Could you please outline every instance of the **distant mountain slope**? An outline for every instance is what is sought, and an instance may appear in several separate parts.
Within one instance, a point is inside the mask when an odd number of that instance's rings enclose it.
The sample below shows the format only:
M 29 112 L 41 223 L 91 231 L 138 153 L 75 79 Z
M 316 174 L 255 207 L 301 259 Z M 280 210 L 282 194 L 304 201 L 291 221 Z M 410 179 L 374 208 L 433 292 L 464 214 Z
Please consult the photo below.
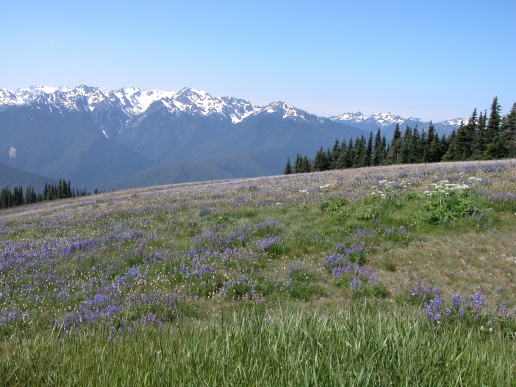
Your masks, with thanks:
M 210 180 L 220 178 L 245 177 L 280 174 L 287 157 L 294 158 L 297 153 L 312 154 L 320 147 L 331 147 L 336 139 L 345 140 L 363 135 L 377 129 L 377 122 L 372 126 L 365 125 L 366 120 L 345 120 L 343 116 L 330 119 L 314 115 L 281 101 L 276 101 L 266 106 L 254 106 L 248 101 L 232 97 L 213 97 L 206 92 L 187 88 L 174 92 L 155 90 L 144 91 L 137 88 L 124 88 L 113 91 L 82 85 L 75 88 L 31 87 L 14 91 L 0 89 L 0 162 L 27 172 L 48 176 L 55 179 L 66 178 L 71 180 L 75 186 L 88 188 L 105 187 L 112 189 L 142 185 L 144 181 L 151 181 L 155 184 L 177 182 L 194 179 Z
M 37 174 L 45 175 L 57 180 L 61 178 L 69 179 L 74 182 L 74 186 L 90 188 L 124 174 L 130 173 L 151 166 L 152 162 L 147 160 L 136 152 L 126 148 L 100 134 L 97 126 L 88 116 L 81 112 L 75 113 L 66 111 L 57 113 L 49 107 L 36 104 L 0 111 L 0 132 L 4 140 L 0 147 L 0 161 L 18 169 Z M 15 149 L 16 156 L 12 158 L 9 154 L 10 149 Z
M 112 182 L 105 183 L 99 187 L 101 190 L 122 189 L 153 186 L 178 183 L 195 182 L 214 180 L 223 180 L 237 178 L 242 178 L 266 176 L 271 175 L 271 169 L 277 170 L 277 165 L 268 165 L 263 160 L 267 159 L 258 155 L 245 155 L 245 156 L 223 159 L 214 159 L 207 161 L 201 160 L 162 165 L 157 165 L 153 167 L 139 171 L 133 174 L 124 176 Z
M 57 182 L 56 180 L 40 175 L 34 174 L 17 169 L 5 164 L 0 163 L 0 188 L 4 188 L 8 186 L 12 189 L 13 187 L 22 186 L 25 188 L 28 186 L 34 187 L 35 191 L 42 194 L 45 184 L 45 183 L 56 184 Z

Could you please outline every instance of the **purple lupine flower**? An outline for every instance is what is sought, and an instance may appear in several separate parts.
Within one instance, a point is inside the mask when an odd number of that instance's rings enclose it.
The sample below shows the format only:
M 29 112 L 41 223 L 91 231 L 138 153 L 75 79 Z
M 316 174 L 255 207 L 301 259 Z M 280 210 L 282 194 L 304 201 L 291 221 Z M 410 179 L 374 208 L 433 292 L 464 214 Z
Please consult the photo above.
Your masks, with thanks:
M 479 313 L 483 303 L 483 295 L 481 291 L 479 290 L 478 292 L 473 295 L 472 295 L 469 297 L 470 301 L 470 306 L 478 313 Z
M 444 298 L 442 297 L 436 297 L 431 300 L 423 303 L 423 307 L 426 313 L 428 319 L 433 322 L 440 323 L 441 321 L 442 316 L 441 311 L 442 307 L 444 304 Z
M 141 320 L 142 326 L 146 326 L 158 324 L 159 322 L 158 318 L 157 320 L 157 315 L 151 312 L 148 312 L 148 313 L 141 316 Z
M 346 265 L 337 267 L 333 269 L 333 273 L 332 274 L 333 278 L 337 279 L 341 279 L 342 278 L 344 274 L 349 273 L 351 270 L 351 263 L 347 261 Z
M 258 249 L 262 251 L 264 251 L 268 249 L 272 246 L 281 244 L 282 240 L 283 239 L 279 236 L 275 237 L 267 237 L 263 239 L 257 240 L 255 243 Z
M 499 305 L 498 310 L 499 315 L 504 316 L 506 315 L 507 311 L 507 306 L 505 302 L 503 302 Z
M 102 294 L 97 294 L 93 297 L 92 301 L 92 305 L 100 305 L 104 303 L 106 299 L 106 297 Z
M 354 276 L 351 276 L 351 280 L 350 287 L 352 291 L 360 291 L 362 288 L 362 282 Z
M 458 293 L 454 293 L 456 294 L 452 294 L 451 299 L 451 304 L 453 308 L 457 308 L 463 306 L 465 302 Z

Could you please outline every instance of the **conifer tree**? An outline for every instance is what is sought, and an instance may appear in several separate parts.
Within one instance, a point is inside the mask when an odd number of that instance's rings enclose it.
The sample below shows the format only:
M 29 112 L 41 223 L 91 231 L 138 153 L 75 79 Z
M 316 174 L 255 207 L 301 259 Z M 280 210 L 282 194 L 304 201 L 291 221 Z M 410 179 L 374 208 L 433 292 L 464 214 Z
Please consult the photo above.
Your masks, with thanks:
M 312 168 L 311 163 L 307 156 L 304 156 L 302 160 L 302 169 L 303 173 L 305 173 L 310 172 Z
M 302 159 L 303 161 L 301 154 L 298 153 L 296 157 L 296 158 L 294 166 L 293 173 L 301 173 L 302 171 Z
M 475 138 L 477 130 L 478 119 L 477 114 L 477 109 L 475 108 L 473 112 L 466 125 L 465 140 L 467 142 L 467 146 L 465 147 L 466 153 L 466 159 L 471 159 L 475 151 Z
M 399 150 L 397 160 L 396 162 L 402 164 L 409 163 L 412 156 L 413 150 L 412 132 L 411 128 L 407 126 L 399 146 Z
M 316 153 L 313 161 L 312 168 L 313 171 L 323 171 L 327 170 L 327 162 L 326 155 L 322 147 L 320 147 L 320 148 Z
M 501 123 L 501 119 L 500 115 L 501 107 L 498 102 L 498 98 L 496 96 L 492 102 L 490 115 L 487 124 L 487 142 L 489 143 L 492 138 L 496 132 L 498 132 Z
M 469 157 L 469 153 L 468 149 L 470 145 L 467 138 L 467 129 L 463 122 L 462 122 L 456 133 L 455 144 L 455 153 L 453 156 L 453 160 L 465 160 Z
M 388 144 L 386 138 L 384 134 L 382 137 L 380 148 L 381 150 L 380 165 L 382 165 L 386 164 L 387 155 L 389 150 Z
M 484 154 L 485 158 L 490 159 L 494 159 L 500 157 L 500 139 L 498 135 L 499 129 L 500 129 L 501 119 L 500 113 L 501 109 L 496 96 L 493 100 L 491 107 L 491 112 L 487 124 L 485 143 L 486 143 L 486 148 Z
M 336 139 L 328 159 L 330 162 L 329 169 L 335 169 L 339 168 L 339 160 L 341 149 L 340 143 L 338 139 Z
M 354 161 L 355 157 L 355 149 L 353 140 L 350 138 L 348 142 L 346 153 L 346 164 L 345 168 L 352 168 L 353 166 Z
M 8 186 L 7 186 L 0 191 L 0 204 L 1 208 L 7 208 L 11 207 L 12 198 L 12 194 Z
M 422 161 L 423 152 L 424 148 L 423 139 L 421 135 L 417 126 L 413 129 L 412 134 L 412 150 L 410 154 L 409 161 L 411 163 L 421 163 Z
M 514 103 L 510 111 L 507 115 L 503 117 L 501 125 L 501 130 L 503 137 L 506 142 L 508 151 L 506 157 L 510 157 L 512 158 L 516 157 L 516 103 Z
M 361 164 L 361 166 L 370 166 L 372 165 L 373 147 L 373 136 L 371 131 L 368 139 L 366 147 L 365 145 L 365 150 Z
M 457 154 L 456 149 L 456 138 L 457 136 L 455 131 L 454 130 L 447 140 L 448 145 L 446 146 L 446 150 L 442 157 L 443 162 L 444 161 L 455 161 L 456 159 Z
M 398 154 L 401 143 L 401 132 L 399 126 L 399 124 L 397 123 L 390 143 L 389 150 L 387 157 L 387 164 L 394 164 L 398 162 Z
M 487 141 L 486 126 L 487 128 L 487 111 L 484 111 L 484 113 L 481 112 L 479 116 L 473 147 L 474 147 L 474 151 L 472 157 L 472 158 L 476 160 L 484 158 L 484 153 L 486 149 Z
M 419 147 L 418 151 L 419 153 L 418 158 L 420 163 L 426 162 L 425 159 L 425 150 L 426 152 L 428 138 L 427 137 L 427 132 L 426 130 L 422 130 L 419 141 Z
M 428 130 L 427 140 L 425 148 L 425 153 L 424 151 L 425 157 L 424 162 L 429 162 L 431 163 L 440 161 L 441 157 L 440 152 L 440 143 L 439 136 L 435 133 L 435 129 L 432 123 L 430 123 Z
M 292 167 L 290 162 L 290 158 L 287 158 L 287 162 L 285 166 L 283 174 L 284 173 L 286 175 L 292 174 Z
M 364 159 L 365 149 L 365 140 L 363 134 L 360 138 L 356 138 L 354 145 L 354 152 L 353 167 L 355 168 L 363 166 L 362 163 Z
M 339 169 L 347 168 L 347 146 L 345 142 L 346 141 L 342 141 L 340 148 L 339 155 L 337 160 L 337 164 L 336 168 Z
M 25 203 L 28 204 L 35 203 L 37 200 L 37 196 L 35 192 L 33 187 L 29 185 L 29 186 L 26 187 L 25 199 Z
M 381 132 L 380 128 L 379 127 L 376 133 L 374 143 L 374 147 L 372 159 L 372 165 L 375 166 L 381 165 L 383 161 L 382 157 L 383 157 L 382 141 Z

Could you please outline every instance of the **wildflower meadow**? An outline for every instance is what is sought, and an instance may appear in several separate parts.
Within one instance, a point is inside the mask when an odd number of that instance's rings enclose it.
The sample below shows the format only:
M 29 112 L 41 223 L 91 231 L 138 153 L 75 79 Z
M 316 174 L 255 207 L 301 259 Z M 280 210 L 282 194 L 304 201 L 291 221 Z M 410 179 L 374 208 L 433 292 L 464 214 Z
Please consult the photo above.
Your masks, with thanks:
M 172 185 L 113 192 L 11 208 L 0 211 L 0 385 L 315 385 L 355 385 L 510 386 L 516 383 L 516 160 L 385 166 L 259 178 Z

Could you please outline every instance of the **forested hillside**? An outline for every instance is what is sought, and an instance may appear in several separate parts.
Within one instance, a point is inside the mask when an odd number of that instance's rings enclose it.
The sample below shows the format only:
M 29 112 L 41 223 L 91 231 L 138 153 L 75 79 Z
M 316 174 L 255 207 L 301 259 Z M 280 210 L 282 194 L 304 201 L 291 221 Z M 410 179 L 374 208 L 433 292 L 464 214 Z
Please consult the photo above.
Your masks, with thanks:
M 511 111 L 505 116 L 500 115 L 501 107 L 496 96 L 492 102 L 490 114 L 486 111 L 478 113 L 476 108 L 467 122 L 463 122 L 459 128 L 448 136 L 439 136 L 432 125 L 425 131 L 421 131 L 416 127 L 412 128 L 407 126 L 403 132 L 397 124 L 392 139 L 387 140 L 379 128 L 375 135 L 371 132 L 368 138 L 364 137 L 349 139 L 348 143 L 336 141 L 332 148 L 325 150 L 321 147 L 316 153 L 314 159 L 309 159 L 307 155 L 298 154 L 293 164 L 288 159 L 284 169 L 285 174 L 348 168 L 397 164 L 428 163 L 445 161 L 491 160 L 516 157 L 516 102 L 512 107 Z
M 31 204 L 43 201 L 48 201 L 52 200 L 85 196 L 90 194 L 85 187 L 81 190 L 73 188 L 68 180 L 68 184 L 65 180 L 60 179 L 57 184 L 50 184 L 46 183 L 42 193 L 38 193 L 33 186 L 29 185 L 24 188 L 23 186 L 16 186 L 11 189 L 7 186 L 0 190 L 0 209 L 13 207 L 27 204 Z M 94 193 L 98 193 L 96 189 Z

